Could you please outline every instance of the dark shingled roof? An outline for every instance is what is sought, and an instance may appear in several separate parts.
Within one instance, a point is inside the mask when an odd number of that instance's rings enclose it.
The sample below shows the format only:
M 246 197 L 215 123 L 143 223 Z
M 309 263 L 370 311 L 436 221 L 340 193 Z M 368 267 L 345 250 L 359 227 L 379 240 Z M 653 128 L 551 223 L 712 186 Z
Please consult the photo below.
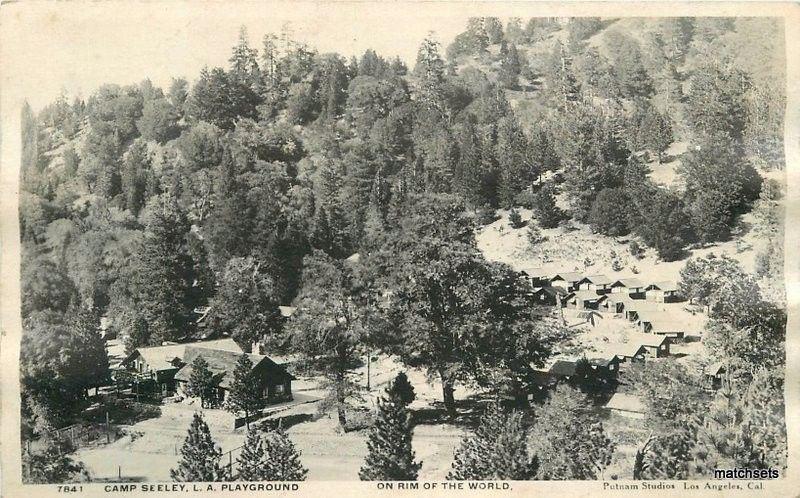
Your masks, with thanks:
M 558 360 L 550 367 L 549 374 L 557 376 L 571 376 L 575 374 L 576 366 L 576 362 L 572 361 L 564 360 Z
M 175 380 L 185 381 L 189 381 L 192 371 L 192 363 L 198 356 L 202 356 L 209 365 L 209 369 L 218 381 L 218 385 L 223 388 L 229 388 L 233 378 L 233 372 L 239 359 L 242 354 L 247 354 L 253 365 L 254 370 L 263 363 L 268 367 L 279 369 L 289 376 L 283 367 L 277 364 L 266 356 L 248 353 L 237 353 L 229 351 L 199 348 L 188 346 L 186 350 L 183 360 L 186 364 L 175 375 Z

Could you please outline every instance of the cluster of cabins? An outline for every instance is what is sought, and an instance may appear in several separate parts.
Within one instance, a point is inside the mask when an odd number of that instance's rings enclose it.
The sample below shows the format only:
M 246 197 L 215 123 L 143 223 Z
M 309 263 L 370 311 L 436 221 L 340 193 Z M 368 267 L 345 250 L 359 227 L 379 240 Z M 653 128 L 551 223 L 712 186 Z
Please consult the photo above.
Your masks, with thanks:
M 681 309 L 682 305 L 674 304 L 682 300 L 676 283 L 666 281 L 646 282 L 634 277 L 614 279 L 602 274 L 586 275 L 576 272 L 567 272 L 546 276 L 538 267 L 523 270 L 532 284 L 534 297 L 539 305 L 555 306 L 579 311 L 579 316 L 590 317 L 599 313 L 607 313 L 626 319 L 635 324 L 642 333 L 636 334 L 626 343 L 608 346 L 604 351 L 585 355 L 579 358 L 557 358 L 544 368 L 536 371 L 536 383 L 540 389 L 548 389 L 561 382 L 569 382 L 587 375 L 587 367 L 597 379 L 615 380 L 625 364 L 644 362 L 650 359 L 670 356 L 670 344 L 698 330 L 698 321 Z M 610 409 L 618 402 L 621 410 L 640 411 L 630 408 L 626 395 L 617 393 L 612 398 Z
M 637 278 L 612 279 L 605 275 L 585 275 L 575 272 L 559 273 L 551 277 L 544 277 L 538 269 L 530 269 L 522 271 L 530 278 L 533 287 L 533 296 L 540 305 L 559 306 L 576 310 L 604 312 L 620 315 L 637 324 L 643 332 L 656 334 L 674 338 L 680 338 L 693 329 L 692 324 L 681 318 L 679 314 L 671 313 L 665 304 L 677 302 L 681 300 L 676 283 L 664 281 L 648 283 L 643 282 Z

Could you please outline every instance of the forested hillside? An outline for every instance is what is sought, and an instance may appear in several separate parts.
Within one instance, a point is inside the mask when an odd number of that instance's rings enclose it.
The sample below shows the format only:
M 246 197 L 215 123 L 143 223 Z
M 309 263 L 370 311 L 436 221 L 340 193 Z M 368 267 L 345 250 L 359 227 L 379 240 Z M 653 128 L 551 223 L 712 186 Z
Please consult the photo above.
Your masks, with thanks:
M 105 85 L 84 99 L 60 98 L 42 110 L 23 109 L 21 221 L 24 410 L 30 423 L 67 421 L 86 389 L 103 384 L 109 374 L 96 324 L 123 339 L 127 349 L 210 336 L 231 336 L 248 351 L 256 342 L 326 360 L 316 367 L 336 384 L 339 403 L 351 394 L 342 370 L 354 367 L 365 344 L 398 356 L 408 365 L 425 367 L 441 381 L 445 405 L 451 410 L 455 381 L 496 387 L 496 371 L 518 373 L 544 361 L 555 333 L 523 312 L 521 276 L 505 265 L 486 261 L 476 245 L 476 230 L 496 220 L 498 210 L 511 210 L 512 225 L 519 209 L 530 210 L 529 239 L 535 246 L 540 229 L 588 227 L 599 237 L 630 237 L 632 255 L 644 250 L 664 261 L 684 260 L 692 249 L 730 240 L 742 234 L 741 215 L 753 216 L 767 245 L 756 257 L 758 278 L 780 284 L 783 264 L 781 202 L 783 158 L 784 65 L 782 25 L 768 18 L 569 19 L 475 19 L 444 48 L 432 36 L 422 41 L 413 68 L 392 55 L 370 51 L 351 59 L 268 34 L 256 49 L 243 28 L 226 67 L 207 67 L 192 82 L 178 77 L 164 90 L 147 80 L 126 86 Z M 322 343 L 314 333 L 322 324 L 348 323 L 341 335 Z M 474 331 L 481 330 L 470 342 L 453 343 L 444 330 Z M 299 311 L 286 324 L 277 306 L 297 305 Z M 509 392 L 519 395 L 518 377 L 509 374 Z

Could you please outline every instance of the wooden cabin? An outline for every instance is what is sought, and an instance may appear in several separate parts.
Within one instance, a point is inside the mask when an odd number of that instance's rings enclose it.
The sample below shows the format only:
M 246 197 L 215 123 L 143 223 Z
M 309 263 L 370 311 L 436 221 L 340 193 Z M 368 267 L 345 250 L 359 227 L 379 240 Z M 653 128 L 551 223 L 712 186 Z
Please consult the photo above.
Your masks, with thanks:
M 558 273 L 550 279 L 550 286 L 561 288 L 568 292 L 572 292 L 578 289 L 578 282 L 583 278 L 582 275 L 576 272 Z
M 122 361 L 120 365 L 126 371 L 154 380 L 163 396 L 176 391 L 175 374 L 185 365 L 185 352 L 188 347 L 225 350 L 241 354 L 243 350 L 231 338 L 179 344 L 169 344 L 160 346 L 142 347 L 138 348 Z
M 563 307 L 565 303 L 564 300 L 568 294 L 565 290 L 559 287 L 546 286 L 536 289 L 534 289 L 533 296 L 536 303 L 542 305 L 555 306 L 560 303 Z
M 672 303 L 679 300 L 678 287 L 675 282 L 667 281 L 663 281 L 661 282 L 656 282 L 646 287 L 645 294 L 647 300 L 659 303 Z
M 646 287 L 645 284 L 638 279 L 634 278 L 626 278 L 614 281 L 610 286 L 611 292 L 613 294 L 623 294 L 629 296 L 634 299 L 645 299 L 645 291 Z
M 529 281 L 532 287 L 537 288 L 550 286 L 550 279 L 548 279 L 544 271 L 539 267 L 530 267 L 524 268 L 519 272 L 524 274 Z
M 598 294 L 610 293 L 610 287 L 613 282 L 610 278 L 605 275 L 599 274 L 597 275 L 592 275 L 582 278 L 578 283 L 578 290 L 584 290 L 593 291 Z
M 598 303 L 603 296 L 599 295 L 594 291 L 590 290 L 579 290 L 570 293 L 565 297 L 566 307 L 579 310 L 592 310 L 598 308 Z
M 643 346 L 650 357 L 659 358 L 670 356 L 670 345 L 671 341 L 666 335 L 652 335 L 648 334 L 637 338 L 637 341 Z
M 292 399 L 291 383 L 295 378 L 286 371 L 285 367 L 276 363 L 265 355 L 193 347 L 186 347 L 184 360 L 185 364 L 175 375 L 178 392 L 184 395 L 192 374 L 192 363 L 198 357 L 202 357 L 207 363 L 212 374 L 217 392 L 217 399 L 222 403 L 226 399 L 234 379 L 233 373 L 241 356 L 245 353 L 252 363 L 250 374 L 253 378 L 253 382 L 258 393 L 265 403 L 276 403 Z

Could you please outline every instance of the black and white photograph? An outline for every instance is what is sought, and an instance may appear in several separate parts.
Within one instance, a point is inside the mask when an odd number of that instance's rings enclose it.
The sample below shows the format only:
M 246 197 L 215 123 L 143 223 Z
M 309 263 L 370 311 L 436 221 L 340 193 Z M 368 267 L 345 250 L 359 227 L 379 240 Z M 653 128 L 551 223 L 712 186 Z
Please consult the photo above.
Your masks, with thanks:
M 257 4 L 241 2 L 108 2 L 44 3 L 27 12 L 25 4 L 4 5 L 0 11 L 20 24 L 2 34 L 29 48 L 31 72 L 20 76 L 12 146 L 19 144 L 18 168 L 4 158 L 3 181 L 14 209 L 3 209 L 3 252 L 19 247 L 13 269 L 4 253 L 3 397 L 4 450 L 20 463 L 3 467 L 4 486 L 48 485 L 59 492 L 210 491 L 296 491 L 315 481 L 373 482 L 358 492 L 460 489 L 500 494 L 518 489 L 520 481 L 594 481 L 586 493 L 672 490 L 781 496 L 780 482 L 791 478 L 788 396 L 800 392 L 787 358 L 787 316 L 797 311 L 796 253 L 790 168 L 791 72 L 798 58 L 787 44 L 787 30 L 796 30 L 796 4 L 741 15 L 680 15 L 680 10 L 596 9 L 591 17 L 524 4 L 454 2 Z

